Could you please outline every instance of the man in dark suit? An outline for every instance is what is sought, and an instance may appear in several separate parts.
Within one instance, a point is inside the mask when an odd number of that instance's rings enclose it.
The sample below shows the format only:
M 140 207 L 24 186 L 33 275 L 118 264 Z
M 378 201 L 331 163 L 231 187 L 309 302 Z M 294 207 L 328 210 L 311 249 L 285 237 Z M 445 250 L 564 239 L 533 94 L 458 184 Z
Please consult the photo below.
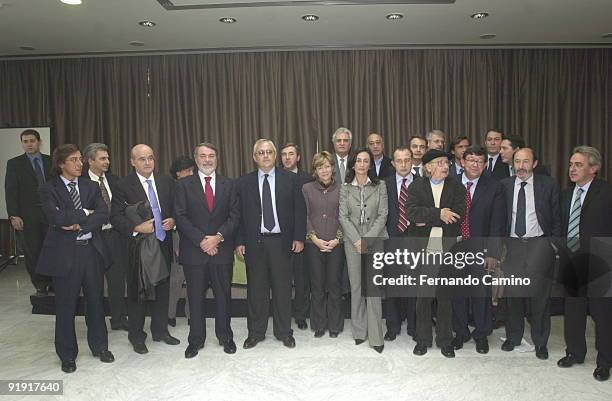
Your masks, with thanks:
M 450 252 L 457 240 L 461 221 L 465 213 L 465 189 L 458 180 L 449 176 L 448 154 L 436 149 L 428 151 L 423 157 L 426 176 L 416 180 L 411 184 L 407 201 L 407 217 L 411 224 L 408 228 L 408 236 L 417 238 L 417 243 L 422 243 L 422 248 L 429 254 Z M 436 343 L 445 357 L 452 359 L 455 355 L 452 344 L 452 308 L 450 294 L 443 288 L 420 286 L 417 293 L 416 318 L 416 345 L 413 351 L 415 355 L 424 355 L 433 342 L 432 329 L 432 308 L 434 297 L 437 301 Z M 454 267 L 435 262 L 430 264 L 423 264 L 419 267 L 422 274 L 432 277 L 446 277 Z
M 179 261 L 184 269 L 191 315 L 189 338 L 189 344 L 185 352 L 185 358 L 193 358 L 204 345 L 206 337 L 206 327 L 203 308 L 205 294 L 210 281 L 216 301 L 215 330 L 218 341 L 223 347 L 225 353 L 234 354 L 236 350 L 230 323 L 231 319 L 231 288 L 234 254 L 234 233 L 238 226 L 240 218 L 240 213 L 236 186 L 234 181 L 216 173 L 218 154 L 216 146 L 209 143 L 200 143 L 194 150 L 194 158 L 198 168 L 198 173 L 178 181 L 174 202 L 177 227 L 180 235 Z
M 506 212 L 503 188 L 499 181 L 482 175 L 486 164 L 486 151 L 481 147 L 468 147 L 462 154 L 462 165 L 464 170 L 460 179 L 466 190 L 466 208 L 465 217 L 461 224 L 461 242 L 456 246 L 457 251 L 474 254 L 483 253 L 485 257 L 485 264 L 472 263 L 466 266 L 461 270 L 462 277 L 468 275 L 479 278 L 480 284 L 472 288 L 462 287 L 459 294 L 453 299 L 453 326 L 455 333 L 453 344 L 455 350 L 461 349 L 464 343 L 473 338 L 476 344 L 477 353 L 486 354 L 490 350 L 487 337 L 492 331 L 491 287 L 482 283 L 483 277 L 493 272 L 501 259 L 502 247 L 502 238 L 505 234 Z M 469 317 L 468 299 L 471 300 L 471 309 L 475 327 L 474 331 L 470 332 L 468 325 Z
M 500 180 L 509 176 L 508 165 L 502 161 L 500 153 L 501 147 L 501 143 L 503 139 L 503 133 L 498 130 L 489 130 L 486 135 L 485 140 L 485 144 L 487 152 L 487 164 L 483 175 L 492 177 L 495 179 Z
M 293 307 L 295 320 L 299 329 L 304 330 L 308 328 L 306 319 L 309 314 L 310 296 L 310 278 L 308 268 L 304 264 L 304 252 L 292 254 L 293 279 L 295 291 Z M 300 189 L 306 183 L 313 181 L 312 175 L 298 168 L 301 157 L 300 149 L 296 144 L 289 142 L 284 145 L 281 149 L 281 159 L 282 167 L 286 170 L 297 174 Z
M 6 167 L 5 190 L 7 213 L 12 226 L 16 231 L 22 242 L 26 267 L 36 291 L 37 296 L 46 296 L 51 279 L 35 272 L 42 244 L 48 227 L 41 206 L 38 190 L 50 177 L 51 169 L 51 158 L 47 155 L 40 153 L 41 140 L 39 132 L 33 129 L 28 129 L 19 134 L 24 154 L 8 160 Z
M 241 211 L 241 221 L 238 232 L 236 253 L 245 258 L 247 271 L 248 337 L 243 344 L 245 349 L 252 348 L 265 338 L 269 316 L 270 290 L 272 290 L 273 329 L 275 337 L 287 347 L 292 348 L 296 346 L 291 327 L 291 270 L 286 268 L 291 264 L 291 253 L 300 253 L 303 249 L 306 231 L 306 214 L 304 198 L 296 176 L 282 169 L 275 168 L 276 149 L 272 141 L 260 138 L 255 144 L 253 150 L 253 158 L 259 169 L 239 179 L 238 187 Z
M 111 318 L 110 323 L 112 330 L 128 330 L 127 313 L 127 308 L 125 300 L 126 282 L 126 263 L 127 255 L 124 242 L 119 232 L 113 228 L 108 220 L 102 227 L 102 235 L 110 250 L 111 254 L 112 265 L 105 272 L 106 277 Z M 109 172 L 110 162 L 108 146 L 101 143 L 90 143 L 84 150 L 85 170 L 81 178 L 96 183 L 100 188 L 103 199 L 110 211 L 112 198 L 119 178 L 113 174 Z
M 384 179 L 394 174 L 394 170 L 390 158 L 384 154 L 384 141 L 381 134 L 377 133 L 370 133 L 367 138 L 367 145 L 369 150 L 371 151 L 374 158 L 374 162 L 371 167 L 377 178 Z
M 457 178 L 460 180 L 462 179 L 464 169 L 462 162 L 463 158 L 463 154 L 467 148 L 471 146 L 471 140 L 466 136 L 460 136 L 453 139 L 449 145 L 449 153 L 453 156 L 450 161 L 449 168 L 449 176 Z
M 388 200 L 387 232 L 390 238 L 404 238 L 407 234 L 410 223 L 407 219 L 406 203 L 410 184 L 412 183 L 414 178 L 411 161 L 412 154 L 408 146 L 395 148 L 392 162 L 395 173 L 385 178 Z M 406 315 L 407 323 L 407 334 L 414 338 L 416 331 L 416 297 L 392 297 L 388 296 L 385 301 L 386 331 L 384 341 L 393 341 L 400 334 L 403 315 Z M 389 240 L 388 244 L 393 244 L 394 240 Z M 390 249 L 386 251 L 395 251 L 395 249 Z
M 169 176 L 154 176 L 155 158 L 152 148 L 144 144 L 138 144 L 131 149 L 131 163 L 136 171 L 118 181 L 112 201 L 110 222 L 122 235 L 127 242 L 139 234 L 155 233 L 169 273 L 172 252 L 172 236 L 168 232 L 175 227 L 173 208 L 174 182 Z M 145 316 L 146 303 L 138 301 L 138 283 L 134 281 L 136 276 L 130 271 L 136 267 L 129 262 L 127 283 L 128 291 L 128 321 L 129 325 L 128 338 L 136 353 L 143 354 L 148 352 L 145 341 L 147 334 L 143 331 Z M 170 345 L 176 345 L 181 342 L 168 333 L 168 321 L 169 283 L 167 278 L 155 286 L 155 301 L 145 301 L 150 304 L 151 320 L 151 333 L 154 341 L 162 341 Z M 136 225 L 126 216 L 126 207 L 141 201 L 149 201 L 155 218 Z
M 332 141 L 334 149 L 333 153 L 334 157 L 334 168 L 339 182 L 343 183 L 345 178 L 347 165 L 350 154 L 352 143 L 352 133 L 348 128 L 340 127 L 332 134 Z
M 50 180 L 40 187 L 40 197 L 43 209 L 50 227 L 42 248 L 36 272 L 52 277 L 55 290 L 55 309 L 56 315 L 55 338 L 55 349 L 62 363 L 62 372 L 71 373 L 76 370 L 75 360 L 78 353 L 74 322 L 75 315 L 78 308 L 79 296 L 82 288 L 86 301 L 86 317 L 88 345 L 93 355 L 105 363 L 114 362 L 114 356 L 108 349 L 108 343 L 103 304 L 103 272 L 110 264 L 106 245 L 101 236 L 101 227 L 108 219 L 108 208 L 104 202 L 98 185 L 86 180 L 79 180 L 82 170 L 82 159 L 80 151 L 75 145 L 67 144 L 56 148 L 53 154 L 53 164 L 59 176 Z
M 519 149 L 526 147 L 525 140 L 521 136 L 515 135 L 511 135 L 509 136 L 505 136 L 501 143 L 500 151 L 500 155 L 504 163 L 508 165 L 509 176 L 514 176 L 515 174 L 514 169 L 512 163 L 514 152 Z M 534 174 L 542 175 L 546 175 L 550 176 L 551 174 L 550 166 L 544 165 L 538 163 L 534 170 Z
M 610 275 L 609 260 L 602 260 L 602 254 L 594 249 L 612 236 L 612 189 L 609 184 L 597 177 L 602 161 L 601 155 L 597 149 L 587 146 L 578 146 L 572 152 L 569 167 L 569 178 L 574 185 L 563 192 L 561 200 L 561 229 L 563 234 L 562 251 L 563 281 L 568 292 L 565 303 L 564 333 L 566 345 L 566 356 L 558 361 L 558 367 L 567 368 L 584 362 L 587 349 L 585 337 L 587 310 L 595 323 L 595 344 L 597 351 L 597 366 L 593 374 L 594 378 L 599 381 L 609 380 L 612 363 L 612 299 L 594 288 L 593 283 L 604 274 Z
M 508 316 L 506 322 L 506 339 L 501 350 L 510 351 L 521 344 L 524 332 L 524 303 L 528 302 L 531 327 L 531 337 L 535 345 L 536 355 L 539 359 L 548 359 L 547 343 L 550 333 L 550 296 L 552 284 L 554 253 L 551 240 L 560 236 L 561 232 L 558 185 L 551 177 L 533 174 L 533 170 L 537 165 L 537 158 L 532 148 L 523 148 L 515 152 L 513 163 L 516 175 L 502 180 L 506 199 L 507 217 L 506 232 L 509 237 L 507 241 L 507 255 L 503 268 L 506 277 L 530 278 L 530 286 L 506 286 L 508 309 Z
M 422 163 L 422 159 L 424 155 L 427 150 L 427 140 L 422 137 L 417 135 L 413 135 L 409 140 L 409 144 L 412 156 L 411 160 L 412 162 L 412 171 L 415 178 L 424 176 L 424 168 Z

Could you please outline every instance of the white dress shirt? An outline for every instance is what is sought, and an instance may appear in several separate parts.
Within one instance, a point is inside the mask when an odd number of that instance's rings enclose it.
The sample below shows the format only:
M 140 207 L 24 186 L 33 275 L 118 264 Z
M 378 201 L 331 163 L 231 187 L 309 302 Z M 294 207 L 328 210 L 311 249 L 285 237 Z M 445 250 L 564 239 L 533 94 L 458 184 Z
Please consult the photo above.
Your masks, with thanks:
M 534 178 L 533 174 L 526 180 L 527 184 L 525 187 L 526 207 L 526 232 L 523 238 L 539 237 L 545 234 L 538 223 L 535 205 L 534 184 L 533 186 Z M 521 182 L 523 182 L 520 178 L 516 177 L 515 181 L 513 198 L 511 231 L 510 236 L 514 238 L 519 238 L 515 233 L 516 214 L 517 210 L 518 194 L 521 187 Z
M 103 171 L 102 176 L 104 179 L 103 183 L 106 189 L 110 199 L 112 200 L 112 192 L 109 185 L 107 178 Z M 100 176 L 97 175 L 90 170 L 88 170 L 88 174 L 91 180 L 93 181 L 99 185 L 99 180 Z M 112 228 L 112 226 L 110 223 L 106 223 L 102 226 L 102 230 L 106 230 Z M 110 214 L 110 209 L 109 212 Z
M 211 188 L 212 186 L 213 195 L 217 194 L 216 193 L 216 173 L 214 170 L 210 176 L 205 175 L 203 172 L 198 170 L 198 174 L 203 190 L 204 194 L 206 191 L 206 185 L 205 187 L 206 182 L 205 178 L 207 177 L 211 177 L 210 184 Z

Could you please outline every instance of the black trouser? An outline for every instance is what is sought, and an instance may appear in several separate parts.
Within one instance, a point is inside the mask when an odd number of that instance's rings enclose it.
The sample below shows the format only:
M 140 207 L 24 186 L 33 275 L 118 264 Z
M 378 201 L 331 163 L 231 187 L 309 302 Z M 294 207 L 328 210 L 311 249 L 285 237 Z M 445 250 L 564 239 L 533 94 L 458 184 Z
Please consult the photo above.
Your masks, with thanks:
M 44 239 L 48 230 L 48 225 L 40 220 L 36 219 L 31 220 L 26 217 L 23 217 L 24 227 L 23 231 L 17 231 L 18 235 L 22 241 L 23 249 L 25 260 L 26 268 L 33 284 L 37 290 L 45 290 L 47 286 L 51 283 L 51 277 L 39 274 L 36 273 L 36 268 Z
M 550 333 L 551 326 L 550 311 L 550 295 L 552 287 L 552 282 L 554 254 L 548 238 L 540 237 L 523 240 L 515 238 L 508 238 L 508 253 L 503 268 L 507 278 L 513 275 L 517 277 L 528 277 L 532 283 L 527 287 L 520 287 L 506 286 L 505 290 L 508 307 L 508 315 L 505 326 L 507 339 L 517 346 L 521 344 L 524 332 L 524 326 L 525 306 L 529 312 L 528 318 L 531 326 L 531 337 L 534 345 L 539 347 L 546 346 Z
M 587 315 L 588 311 L 595 323 L 595 346 L 598 351 L 597 362 L 597 367 L 612 367 L 612 298 L 597 298 L 575 297 L 567 297 L 565 301 L 564 335 L 567 348 L 566 352 L 574 354 L 579 361 L 584 360 L 587 350 L 585 335 Z
M 386 327 L 388 332 L 398 335 L 401 331 L 401 325 L 404 318 L 405 317 L 407 321 L 407 334 L 410 336 L 415 336 L 416 332 L 416 297 L 394 297 L 392 298 L 387 298 L 384 303 L 384 307 L 386 319 Z
M 231 318 L 231 286 L 233 271 L 233 264 L 218 265 L 210 263 L 202 265 L 183 265 L 183 269 L 187 285 L 187 297 L 189 301 L 191 316 L 188 343 L 200 346 L 203 345 L 206 339 L 206 324 L 204 314 L 204 302 L 206 292 L 210 284 L 212 288 L 215 301 L 215 332 L 218 339 L 221 343 L 226 343 L 233 339 L 233 333 L 230 326 Z
M 86 313 L 87 335 L 88 344 L 91 351 L 96 354 L 108 348 L 107 332 L 106 328 L 103 303 L 103 294 L 104 282 L 102 266 L 100 257 L 91 242 L 85 245 L 77 245 L 75 251 L 75 262 L 72 269 L 67 276 L 59 277 L 52 277 L 55 289 L 55 310 L 56 314 L 55 335 L 55 343 L 56 353 L 62 361 L 74 360 L 77 356 L 78 350 L 75 329 L 75 317 L 78 307 L 81 287 L 86 301 Z
M 342 308 L 342 293 L 340 281 L 340 275 L 343 264 L 344 256 L 344 251 L 342 243 L 338 245 L 330 252 L 321 252 L 317 246 L 309 242 L 305 244 L 305 261 L 310 270 L 311 286 L 311 308 L 310 319 L 312 330 L 324 330 L 329 329 L 329 331 L 338 333 L 342 331 L 344 327 L 344 318 Z
M 419 286 L 417 289 L 416 312 L 416 342 L 421 345 L 431 347 L 433 343 L 432 326 L 432 311 L 434 300 L 436 301 L 436 344 L 440 349 L 450 345 L 453 339 L 452 328 L 452 315 L 451 292 L 449 288 L 444 286 L 439 286 L 435 288 L 431 286 Z M 434 266 L 429 265 L 423 268 L 421 274 L 426 274 L 430 277 L 448 276 L 448 270 L 454 267 Z
M 247 246 L 245 257 L 247 274 L 248 336 L 260 340 L 264 338 L 267 330 L 270 301 L 270 289 L 272 292 L 273 332 L 275 337 L 282 339 L 292 334 L 291 325 L 291 281 L 292 277 L 291 258 L 291 251 L 284 246 L 281 235 L 262 236 L 254 246 Z
M 111 251 L 112 265 L 107 269 L 105 273 L 107 284 L 108 297 L 111 317 L 111 325 L 117 324 L 126 319 L 127 313 L 127 308 L 125 299 L 126 287 L 126 273 L 127 255 L 124 244 L 119 233 L 113 229 L 102 230 L 103 237 Z
M 482 283 L 482 279 L 486 272 L 484 265 L 471 265 L 464 268 L 457 273 L 461 277 L 466 277 L 470 275 L 473 277 L 477 277 L 480 281 L 479 285 L 473 287 L 463 286 L 456 289 L 457 293 L 452 299 L 453 315 L 453 329 L 457 337 L 467 341 L 470 338 L 478 339 L 485 338 L 492 333 L 493 326 L 491 301 L 492 293 L 491 287 Z M 470 333 L 469 327 L 468 328 L 471 305 L 471 313 L 475 327 L 474 331 Z
M 311 293 L 310 282 L 310 278 L 308 266 L 304 263 L 304 253 L 303 252 L 292 255 L 293 279 L 295 293 L 293 306 L 295 319 L 298 320 L 304 320 L 309 316 L 310 297 Z

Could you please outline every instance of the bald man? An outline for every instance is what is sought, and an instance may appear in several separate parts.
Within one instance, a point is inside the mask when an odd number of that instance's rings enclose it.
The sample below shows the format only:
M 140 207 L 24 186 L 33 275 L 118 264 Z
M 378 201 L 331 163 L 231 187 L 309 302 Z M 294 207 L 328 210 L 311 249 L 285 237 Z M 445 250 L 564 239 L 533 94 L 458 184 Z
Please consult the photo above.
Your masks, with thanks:
M 155 158 L 153 150 L 145 144 L 140 144 L 133 147 L 131 151 L 131 163 L 134 168 L 133 172 L 119 181 L 111 204 L 111 223 L 123 236 L 129 242 L 141 235 L 154 233 L 159 243 L 166 266 L 169 273 L 172 250 L 172 234 L 167 232 L 174 228 L 173 205 L 174 181 L 168 176 L 154 174 L 155 164 Z M 148 352 L 145 342 L 147 335 L 143 330 L 147 303 L 149 303 L 151 315 L 151 333 L 154 341 L 161 341 L 169 345 L 176 345 L 181 342 L 169 334 L 168 330 L 169 284 L 167 278 L 155 286 L 155 299 L 147 301 L 138 301 L 138 284 L 134 266 L 130 263 L 127 274 L 128 294 L 128 321 L 129 325 L 128 338 L 136 353 L 143 354 Z M 143 223 L 136 225 L 126 216 L 126 207 L 147 200 L 150 204 L 153 212 L 154 218 Z

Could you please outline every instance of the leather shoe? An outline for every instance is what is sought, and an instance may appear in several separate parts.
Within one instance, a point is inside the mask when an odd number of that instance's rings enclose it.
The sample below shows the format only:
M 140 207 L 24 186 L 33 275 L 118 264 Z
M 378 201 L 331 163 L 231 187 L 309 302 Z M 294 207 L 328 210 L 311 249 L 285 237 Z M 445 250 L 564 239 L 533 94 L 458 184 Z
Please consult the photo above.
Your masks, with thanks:
M 336 332 L 330 331 L 329 333 L 329 337 L 332 338 L 337 338 L 339 334 L 340 333 Z
M 176 327 L 176 318 L 168 318 L 168 325 L 174 327 Z
M 61 368 L 62 371 L 66 373 L 72 373 L 76 371 L 76 364 L 74 360 L 68 360 L 66 361 L 62 361 Z
M 113 355 L 111 351 L 107 350 L 103 350 L 98 353 L 94 353 L 93 356 L 99 358 L 101 362 L 106 363 L 111 363 L 115 361 L 114 355 Z
M 283 345 L 286 347 L 291 348 L 295 348 L 296 345 L 294 337 L 291 334 L 283 339 L 282 340 Z
M 319 338 L 324 336 L 325 332 L 325 330 L 316 330 L 314 334 L 314 337 Z
M 567 355 L 559 360 L 557 363 L 558 367 L 564 368 L 568 368 L 573 366 L 575 364 L 581 364 L 585 361 L 583 360 L 578 360 L 575 355 L 571 353 L 567 353 Z
M 134 351 L 139 354 L 144 354 L 148 353 L 148 349 L 144 343 L 145 342 L 140 343 L 132 343 Z
M 428 350 L 428 347 L 424 345 L 420 344 L 417 343 L 414 348 L 412 353 L 418 356 L 421 356 L 426 354 Z
M 451 345 L 447 346 L 445 346 L 441 348 L 441 354 L 447 358 L 454 358 L 455 356 L 454 347 Z
M 230 340 L 226 342 L 221 342 L 220 340 L 220 345 L 224 346 L 223 347 L 224 352 L 228 354 L 233 354 L 236 352 L 237 348 L 235 343 L 231 338 Z
M 489 345 L 488 341 L 486 337 L 482 337 L 484 338 L 475 339 L 476 345 L 476 351 L 481 354 L 487 354 L 489 351 Z
M 298 329 L 302 330 L 306 330 L 308 327 L 306 320 L 302 319 L 297 319 L 296 321 Z
M 396 339 L 397 335 L 398 334 L 392 333 L 394 332 L 387 331 L 384 336 L 384 340 L 387 341 L 392 341 Z
M 505 340 L 501 347 L 502 350 L 507 352 L 512 351 L 513 351 L 515 346 L 511 340 Z
M 264 341 L 252 337 L 248 337 L 245 341 L 243 345 L 244 350 L 245 349 L 249 349 L 255 347 L 260 341 Z
M 198 355 L 199 350 L 203 348 L 204 347 L 203 343 L 202 345 L 193 344 L 189 344 L 186 350 L 185 351 L 185 358 L 189 359 L 194 357 Z
M 113 322 L 111 318 L 111 322 L 110 325 L 112 330 L 121 330 L 128 331 L 129 329 L 128 321 L 124 319 L 118 322 Z
M 354 342 L 355 340 L 355 345 L 359 345 L 365 342 L 365 340 L 361 339 L 355 339 Z
M 451 345 L 455 350 L 459 350 L 463 348 L 463 344 L 468 341 L 466 340 L 465 340 L 461 337 L 456 337 L 452 340 Z
M 544 360 L 548 359 L 549 355 L 548 351 L 546 346 L 542 346 L 540 347 L 536 346 L 535 348 L 536 356 L 538 359 Z
M 169 345 L 176 345 L 180 344 L 180 340 L 172 336 L 169 333 L 164 336 L 165 337 L 159 338 L 153 338 L 153 341 L 158 342 L 163 342 Z
M 593 376 L 596 380 L 601 381 L 605 381 L 609 379 L 610 375 L 610 368 L 598 367 L 594 370 Z
M 380 354 L 383 352 L 384 346 L 385 345 L 381 345 L 379 346 L 373 346 L 374 350 Z

